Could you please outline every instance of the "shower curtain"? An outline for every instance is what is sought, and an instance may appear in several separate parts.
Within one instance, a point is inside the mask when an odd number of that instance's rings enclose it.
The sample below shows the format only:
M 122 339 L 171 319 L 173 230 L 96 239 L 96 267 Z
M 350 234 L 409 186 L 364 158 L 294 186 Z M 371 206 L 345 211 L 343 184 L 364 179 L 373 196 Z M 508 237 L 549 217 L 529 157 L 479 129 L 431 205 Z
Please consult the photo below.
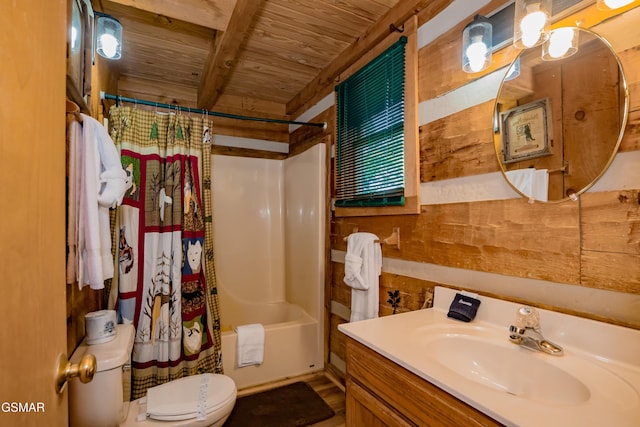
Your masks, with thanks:
M 125 106 L 115 106 L 110 111 L 111 136 L 117 147 L 128 178 L 124 201 L 115 214 L 112 228 L 118 273 L 112 285 L 112 292 L 117 289 L 116 305 L 119 322 L 133 324 L 136 330 L 132 361 L 132 399 L 143 397 L 148 388 L 185 376 L 205 372 L 222 373 L 219 309 L 213 258 L 213 229 L 211 221 L 211 178 L 210 155 L 212 139 L 212 123 L 208 118 L 176 113 L 162 113 Z

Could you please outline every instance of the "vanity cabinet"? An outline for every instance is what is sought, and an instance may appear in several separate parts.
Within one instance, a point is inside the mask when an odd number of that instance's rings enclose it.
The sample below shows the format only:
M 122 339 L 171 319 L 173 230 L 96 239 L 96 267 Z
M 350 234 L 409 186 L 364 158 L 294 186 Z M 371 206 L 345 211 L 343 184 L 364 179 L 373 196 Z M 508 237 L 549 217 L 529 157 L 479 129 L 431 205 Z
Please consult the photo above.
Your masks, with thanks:
M 366 426 L 370 427 L 385 426 L 502 426 L 498 422 L 388 359 L 351 338 L 347 337 L 346 343 L 347 367 L 346 394 L 346 425 L 355 427 Z

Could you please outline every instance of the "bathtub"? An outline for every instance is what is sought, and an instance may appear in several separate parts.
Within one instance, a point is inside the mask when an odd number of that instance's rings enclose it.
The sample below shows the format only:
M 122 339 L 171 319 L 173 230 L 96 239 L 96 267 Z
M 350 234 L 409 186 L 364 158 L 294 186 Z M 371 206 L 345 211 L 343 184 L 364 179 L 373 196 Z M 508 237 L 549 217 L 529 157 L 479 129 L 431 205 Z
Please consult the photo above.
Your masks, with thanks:
M 326 144 L 317 144 L 306 151 L 283 160 L 212 155 L 212 175 L 213 189 L 212 200 L 216 277 L 220 308 L 223 367 L 224 373 L 233 379 L 239 389 L 319 371 L 324 368 L 324 349 L 325 211 Z M 237 336 L 233 331 L 236 326 L 259 323 L 266 328 L 264 364 L 237 368 Z
M 320 341 L 318 336 L 319 326 L 317 321 L 310 316 L 299 306 L 283 302 L 281 303 L 247 303 L 240 309 L 233 310 L 228 303 L 226 309 L 222 308 L 222 328 L 221 339 L 224 374 L 232 378 L 235 382 L 238 389 L 244 388 L 313 372 L 323 369 L 323 363 L 317 356 L 323 352 L 318 347 Z M 236 326 L 260 322 L 265 327 L 265 343 L 264 360 L 262 364 L 237 368 L 237 335 L 233 330 Z

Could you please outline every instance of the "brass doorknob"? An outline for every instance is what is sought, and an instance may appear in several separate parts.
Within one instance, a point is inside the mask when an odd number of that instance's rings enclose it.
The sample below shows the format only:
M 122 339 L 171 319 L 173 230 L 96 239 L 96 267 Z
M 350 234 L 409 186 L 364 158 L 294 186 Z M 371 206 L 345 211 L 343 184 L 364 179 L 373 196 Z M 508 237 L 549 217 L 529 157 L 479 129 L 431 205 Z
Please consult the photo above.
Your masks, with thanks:
M 67 355 L 63 353 L 58 356 L 55 383 L 56 391 L 59 395 L 63 391 L 67 381 L 77 376 L 82 383 L 87 383 L 92 380 L 97 368 L 97 362 L 95 356 L 92 354 L 85 354 L 77 364 L 73 364 L 67 360 Z

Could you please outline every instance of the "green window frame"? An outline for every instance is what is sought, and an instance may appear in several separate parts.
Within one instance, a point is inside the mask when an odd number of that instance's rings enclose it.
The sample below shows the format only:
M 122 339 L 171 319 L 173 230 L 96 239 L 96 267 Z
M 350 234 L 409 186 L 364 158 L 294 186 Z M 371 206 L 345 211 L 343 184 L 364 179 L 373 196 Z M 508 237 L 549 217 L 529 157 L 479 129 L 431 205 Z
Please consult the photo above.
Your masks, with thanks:
M 405 206 L 405 78 L 405 47 L 408 39 L 403 35 L 400 39 L 362 68 L 336 87 L 337 120 L 336 167 L 336 196 L 335 203 L 337 207 Z

